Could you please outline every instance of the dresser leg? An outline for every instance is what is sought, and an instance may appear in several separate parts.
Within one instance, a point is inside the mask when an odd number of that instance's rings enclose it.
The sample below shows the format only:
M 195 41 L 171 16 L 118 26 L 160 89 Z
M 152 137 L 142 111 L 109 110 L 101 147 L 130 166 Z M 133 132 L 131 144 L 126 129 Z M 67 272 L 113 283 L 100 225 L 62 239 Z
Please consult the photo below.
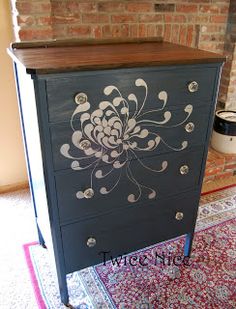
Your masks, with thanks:
M 194 232 L 192 232 L 187 234 L 186 233 L 186 237 L 184 251 L 184 256 L 189 257 L 190 257 L 191 253 L 192 245 L 194 234 Z
M 72 308 L 74 307 L 70 307 L 71 305 L 69 303 L 69 297 L 67 283 L 66 279 L 66 275 L 61 274 L 63 273 L 58 273 L 58 279 L 60 294 L 61 302 L 67 307 Z
M 39 227 L 36 221 L 37 230 L 38 234 L 39 243 L 43 248 L 47 248 L 43 237 Z
M 70 307 L 71 305 L 69 303 L 69 297 L 67 287 L 63 287 L 65 288 L 60 288 L 60 292 L 61 298 L 62 303 L 67 307 L 72 308 Z

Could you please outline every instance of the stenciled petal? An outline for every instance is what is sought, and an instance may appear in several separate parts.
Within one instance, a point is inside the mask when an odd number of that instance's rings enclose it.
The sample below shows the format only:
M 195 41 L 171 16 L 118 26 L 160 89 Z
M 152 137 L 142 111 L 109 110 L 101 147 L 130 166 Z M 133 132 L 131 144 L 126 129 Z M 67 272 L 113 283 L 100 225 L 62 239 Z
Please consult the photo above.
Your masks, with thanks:
M 117 87 L 116 87 L 112 85 L 105 87 L 104 90 L 104 94 L 108 96 L 109 95 L 114 91 L 112 90 L 117 90 Z
M 103 187 L 100 189 L 100 193 L 103 194 L 107 194 L 108 192 L 107 188 Z
M 121 110 L 121 114 L 125 115 L 126 114 L 130 111 L 129 110 L 127 107 L 123 107 Z
M 74 170 L 80 170 L 81 169 L 79 161 L 76 160 L 71 163 L 71 168 Z
M 101 103 L 100 101 L 99 108 L 99 109 L 104 110 L 110 105 L 110 102 L 108 101 L 102 101 Z
M 144 86 L 146 89 L 147 85 L 146 82 L 142 79 L 140 78 L 135 81 L 135 85 L 138 87 Z
M 81 131 L 77 130 L 78 131 L 74 131 L 74 133 L 72 135 L 72 142 L 78 149 L 79 145 L 79 144 L 82 138 L 82 134 L 83 135 Z
M 191 114 L 193 110 L 193 106 L 190 104 L 189 104 L 185 107 L 184 111 L 189 114 Z
M 90 104 L 91 103 L 87 102 L 86 103 L 78 105 L 74 112 L 72 116 L 73 117 L 77 114 L 83 112 L 84 112 L 90 109 Z
M 69 154 L 70 145 L 68 144 L 63 144 L 60 149 L 61 154 L 66 157 L 72 159 L 74 159 L 74 157 Z
M 136 199 L 134 194 L 130 194 L 127 199 L 128 199 L 129 202 L 133 203 L 137 201 L 137 199 Z
M 152 191 L 148 196 L 149 199 L 154 199 L 156 196 L 156 191 L 152 190 Z
M 120 97 L 115 97 L 113 100 L 113 105 L 117 107 L 118 105 L 119 107 L 120 103 L 124 101 L 124 98 Z
M 163 101 L 164 101 L 165 104 L 167 101 L 168 96 L 166 91 L 161 91 L 160 93 L 159 91 L 158 98 Z

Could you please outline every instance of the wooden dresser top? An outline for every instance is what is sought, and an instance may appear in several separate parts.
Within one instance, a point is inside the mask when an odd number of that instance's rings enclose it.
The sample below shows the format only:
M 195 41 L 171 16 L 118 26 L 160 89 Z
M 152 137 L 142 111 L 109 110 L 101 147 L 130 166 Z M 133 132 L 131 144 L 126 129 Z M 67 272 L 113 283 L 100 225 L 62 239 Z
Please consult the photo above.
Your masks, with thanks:
M 91 41 L 75 43 L 68 41 L 60 42 L 54 41 L 48 42 L 24 43 L 14 43 L 8 52 L 15 62 L 19 62 L 25 66 L 27 72 L 31 74 L 37 73 L 41 74 L 87 70 L 122 68 L 130 68 L 134 67 L 181 64 L 213 63 L 225 61 L 225 57 L 219 54 L 209 52 L 201 50 L 170 43 L 164 42 L 160 39 L 154 39 L 138 40 L 122 41 Z

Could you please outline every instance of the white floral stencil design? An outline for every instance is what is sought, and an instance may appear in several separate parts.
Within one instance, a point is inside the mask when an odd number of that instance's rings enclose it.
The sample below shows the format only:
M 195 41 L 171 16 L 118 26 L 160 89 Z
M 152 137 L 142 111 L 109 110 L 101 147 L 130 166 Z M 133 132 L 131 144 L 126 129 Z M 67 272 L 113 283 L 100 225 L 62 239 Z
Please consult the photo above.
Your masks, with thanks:
M 156 197 L 156 191 L 138 182 L 133 174 L 130 162 L 130 157 L 134 158 L 143 168 L 155 173 L 160 173 L 167 169 L 168 165 L 168 161 L 163 161 L 161 165 L 158 169 L 154 169 L 147 166 L 141 161 L 137 154 L 141 151 L 145 151 L 150 152 L 157 148 L 160 143 L 164 143 L 168 147 L 175 151 L 180 151 L 186 148 L 188 143 L 184 140 L 179 148 L 171 147 L 155 130 L 161 127 L 174 128 L 184 124 L 190 116 L 193 110 L 193 106 L 189 104 L 185 106 L 184 110 L 186 114 L 185 118 L 179 123 L 172 125 L 167 124 L 172 116 L 170 111 L 164 111 L 168 98 L 167 91 L 160 91 L 157 98 L 162 102 L 162 106 L 158 109 L 146 111 L 144 109 L 148 93 L 148 88 L 146 82 L 140 78 L 135 81 L 135 86 L 144 88 L 144 97 L 140 105 L 135 93 L 130 93 L 126 99 L 115 85 L 110 85 L 104 88 L 104 95 L 108 97 L 113 94 L 112 100 L 102 101 L 99 103 L 98 108 L 89 113 L 91 106 L 87 99 L 83 104 L 78 104 L 71 118 L 70 125 L 73 131 L 72 136 L 72 143 L 80 152 L 83 151 L 84 155 L 79 157 L 72 156 L 70 153 L 70 144 L 62 144 L 60 151 L 63 156 L 72 160 L 71 167 L 74 170 L 79 170 L 90 169 L 90 188 L 93 190 L 95 178 L 97 180 L 108 177 L 112 173 L 117 176 L 112 178 L 116 180 L 109 188 L 104 186 L 99 189 L 101 194 L 107 194 L 114 190 L 119 184 L 123 171 L 136 188 L 136 193 L 130 193 L 127 198 L 129 202 L 134 202 L 138 201 L 144 191 L 148 192 L 148 198 L 152 199 Z M 163 112 L 163 120 L 159 121 L 148 119 L 149 114 Z M 78 199 L 84 198 L 84 192 L 78 191 L 76 195 Z M 75 119 L 75 115 L 77 115 L 76 123 L 79 123 L 79 129 L 74 127 Z M 84 142 L 90 146 L 85 149 L 81 146 Z M 109 171 L 104 173 L 104 166 L 109 166 Z M 144 147 L 140 147 L 141 142 L 146 144 Z M 119 171 L 118 175 L 114 171 Z M 88 97 L 84 94 L 85 98 Z

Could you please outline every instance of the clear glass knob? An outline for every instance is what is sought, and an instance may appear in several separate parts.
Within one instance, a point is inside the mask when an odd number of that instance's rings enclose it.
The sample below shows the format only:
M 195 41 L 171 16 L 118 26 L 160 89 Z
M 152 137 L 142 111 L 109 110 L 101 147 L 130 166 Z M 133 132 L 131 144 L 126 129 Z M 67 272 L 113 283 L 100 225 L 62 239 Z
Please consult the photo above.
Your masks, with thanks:
M 96 239 L 93 237 L 89 237 L 87 240 L 87 246 L 91 248 L 95 246 L 96 244 Z
M 186 124 L 185 127 L 185 131 L 189 133 L 192 133 L 190 132 L 194 131 L 195 126 L 194 123 L 190 122 Z
M 91 188 L 89 188 L 85 190 L 84 193 L 84 197 L 88 199 L 92 198 L 94 195 L 94 190 Z
M 175 219 L 179 221 L 183 219 L 184 215 L 182 212 L 176 212 Z
M 84 93 L 80 93 L 76 94 L 74 99 L 76 104 L 83 104 L 87 102 L 87 95 Z
M 197 82 L 195 81 L 191 81 L 193 82 L 188 83 L 188 88 L 189 92 L 193 93 L 194 92 L 198 91 L 199 86 Z
M 84 140 L 80 142 L 79 146 L 82 150 L 86 150 L 90 148 L 91 144 L 89 140 Z
M 184 165 L 180 167 L 180 172 L 183 176 L 184 175 L 188 174 L 189 170 L 189 167 L 186 165 Z

